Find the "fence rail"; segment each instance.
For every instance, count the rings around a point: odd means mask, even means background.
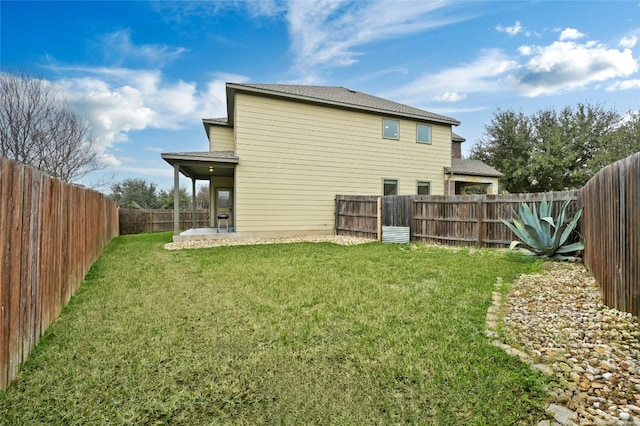
[[[0,157],[0,390],[5,389],[18,374],[19,368],[46,329],[57,317],[76,290],[105,245],[118,233],[118,218],[116,206],[102,194],[56,180],[30,167]]]
[[[594,176],[582,189],[584,204],[585,263],[598,282],[603,294],[604,301],[608,306],[640,316],[640,152],[606,167]]]
[[[548,200],[553,199],[553,213],[557,212],[564,200],[576,200],[569,209],[570,215],[582,206],[581,194],[580,190],[570,191],[528,194],[428,196],[415,195],[399,196],[356,196],[336,195],[336,234],[374,238],[379,237],[378,221],[387,226],[410,226],[411,241],[460,246],[495,247],[508,247],[514,236],[509,228],[501,222],[499,218],[512,219],[521,202],[540,202],[544,197]],[[381,198],[380,209],[376,201]]]
[[[130,209],[121,208],[119,211],[119,225],[121,234],[133,234],[151,232],[156,232],[173,231],[174,227],[174,213],[173,209],[156,209],[152,210]],[[209,227],[209,209],[198,209],[196,212],[196,227]],[[181,229],[187,229],[192,227],[192,210],[180,212],[180,225]]]

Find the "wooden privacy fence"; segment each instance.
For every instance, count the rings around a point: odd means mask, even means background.
[[[100,193],[62,182],[30,167],[0,157],[0,390],[5,389],[17,375],[21,364],[47,328],[59,315],[62,309],[77,289],[92,264],[96,260],[104,246],[118,233],[118,219],[117,208],[113,202]]]
[[[629,157],[606,167],[593,177],[582,189],[585,210],[583,227],[586,238],[584,256],[585,264],[593,274],[602,290],[605,303],[611,307],[629,312],[640,317],[640,152]]]
[[[512,219],[521,202],[540,202],[545,196],[547,200],[553,199],[553,213],[558,212],[561,205],[565,200],[575,200],[569,211],[570,215],[582,206],[580,190],[570,191],[528,194],[474,195],[429,196],[416,195],[396,196],[368,196],[336,195],[336,234],[380,239],[380,226],[410,226],[411,241],[460,246],[495,247],[508,247],[514,236],[510,229],[501,222],[499,218]]]
[[[152,210],[130,209],[121,208],[119,211],[119,217],[120,235],[153,232],[173,231],[174,227],[174,209],[156,209]],[[209,209],[198,209],[196,212],[196,227],[209,227]],[[180,228],[184,230],[193,227],[192,214],[192,210],[180,211]]]

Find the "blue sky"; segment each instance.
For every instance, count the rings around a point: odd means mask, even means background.
[[[463,123],[453,130],[468,140],[463,146],[463,155],[483,136],[483,131],[498,108],[532,113],[544,108],[560,108],[586,102],[623,112],[640,110],[640,1],[342,1],[338,0],[189,2],[103,1],[0,1],[0,63],[2,71],[25,70],[54,84],[64,92],[73,108],[91,122],[94,138],[102,150],[105,169],[87,176],[81,183],[92,186],[104,180],[116,182],[128,178],[144,178],[167,190],[172,187],[172,168],[159,157],[161,152],[202,151],[209,148],[201,119],[225,116],[224,82],[280,83],[343,86],[455,118]]]

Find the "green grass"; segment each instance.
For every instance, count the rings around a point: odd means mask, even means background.
[[[325,243],[309,243],[228,247],[194,250],[167,251],[161,246],[171,238],[167,233],[118,237],[109,245],[63,313],[43,337],[22,370],[21,377],[0,396],[0,421],[4,424],[156,424],[179,425],[234,424],[286,424],[357,425],[374,424],[493,425],[534,424],[544,416],[544,378],[494,346],[484,337],[484,320],[497,276],[509,282],[522,273],[540,270],[538,261],[486,250],[451,250],[420,246],[373,243],[348,247]]]

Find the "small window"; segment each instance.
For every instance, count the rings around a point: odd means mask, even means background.
[[[399,140],[399,122],[396,120],[387,119],[383,119],[383,138],[390,139],[394,139]]]
[[[384,179],[383,182],[383,195],[398,195],[398,180],[392,179]]]
[[[430,182],[422,181],[418,181],[417,184],[417,194],[420,195],[430,195]]]
[[[417,124],[417,142],[420,143],[431,144],[432,140],[432,137],[431,126],[427,125],[419,124]]]

